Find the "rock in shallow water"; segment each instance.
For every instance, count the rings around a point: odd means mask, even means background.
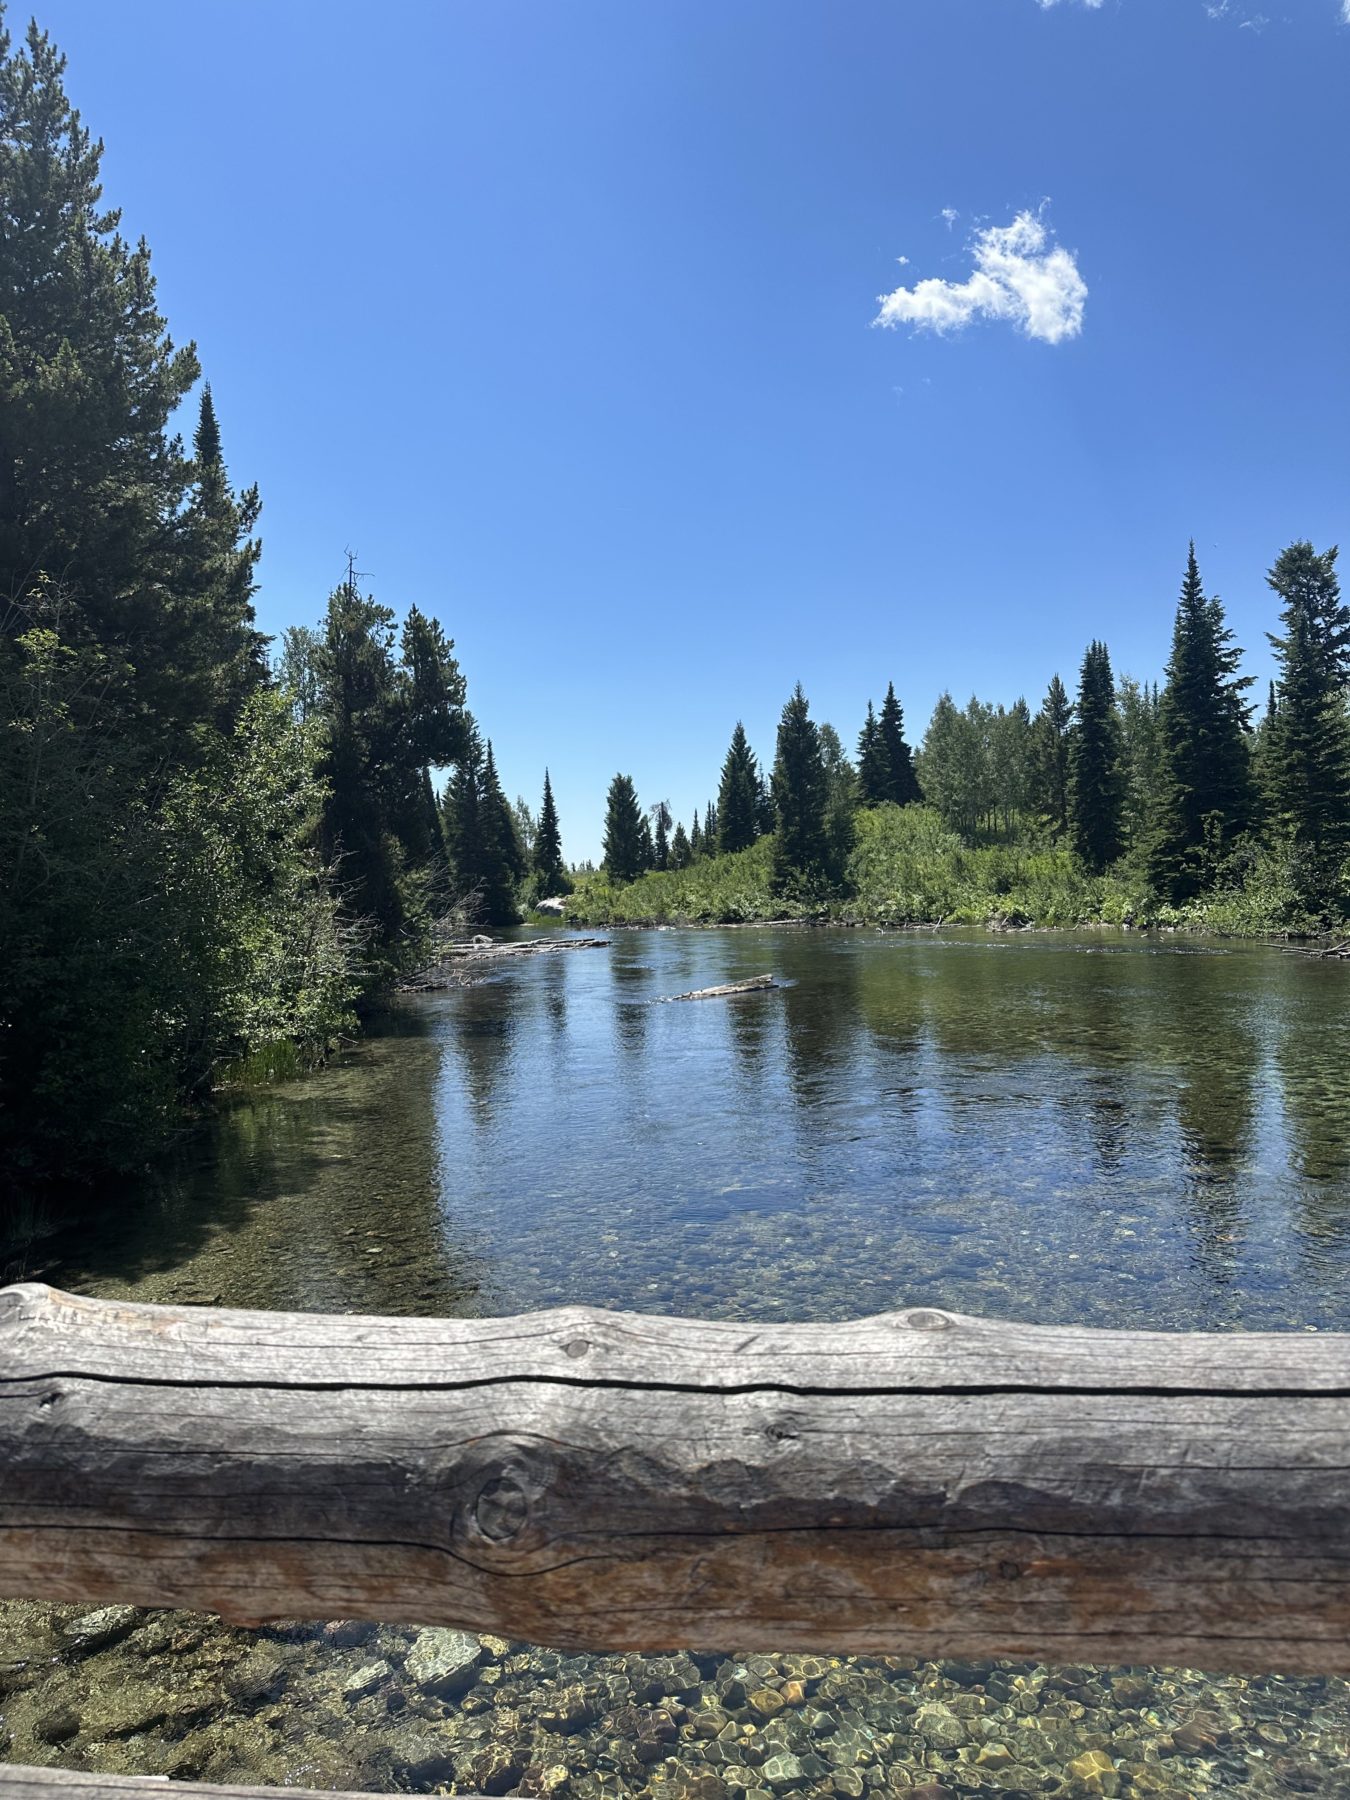
[[[482,1648],[478,1639],[470,1634],[442,1628],[428,1628],[419,1633],[407,1655],[405,1669],[409,1679],[429,1694],[445,1697],[460,1693],[472,1683],[482,1656]]]
[[[76,1654],[87,1655],[106,1647],[129,1634],[141,1620],[140,1609],[129,1606],[110,1606],[80,1616],[64,1626],[62,1635]]]

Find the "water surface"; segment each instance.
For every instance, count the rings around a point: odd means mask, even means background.
[[[747,1319],[837,1319],[921,1302],[1000,1317],[1171,1329],[1350,1330],[1350,969],[1261,946],[1100,934],[758,930],[616,933],[611,947],[520,960],[481,986],[401,1003],[381,1029],[326,1072],[239,1103],[194,1141],[133,1212],[61,1246],[43,1277],[100,1296],[336,1311],[445,1314],[516,1312],[564,1302]],[[1208,1681],[1194,1672],[1111,1673],[782,1659],[684,1659],[561,1659],[513,1645],[487,1650],[473,1686],[452,1702],[422,1692],[405,1667],[410,1630],[345,1644],[305,1628],[250,1637],[180,1615],[153,1616],[88,1654],[70,1636],[75,1609],[0,1613],[0,1693],[9,1631],[11,1756],[77,1766],[422,1788],[441,1783],[591,1799],[654,1790],[685,1800],[763,1800],[800,1791],[845,1796],[945,1782],[948,1792],[1350,1792],[1343,1770],[1350,1706],[1340,1682]],[[207,1706],[108,1724],[99,1694],[167,1680],[174,1666]],[[660,1005],[662,997],[771,969],[790,985],[734,1001]],[[791,1696],[765,1716],[729,1704],[746,1684]],[[630,1747],[664,1707],[672,1735],[636,1764]],[[74,1711],[75,1731],[35,1736],[42,1707]],[[728,1763],[707,1726],[721,1721],[752,1748]],[[558,1726],[558,1693],[591,1693],[568,1729]],[[407,1749],[410,1720],[434,1742],[426,1756]],[[386,1672],[356,1695],[342,1685],[381,1663]],[[259,1658],[282,1672],[238,1685]]]

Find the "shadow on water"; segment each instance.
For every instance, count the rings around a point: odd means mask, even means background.
[[[481,1251],[448,1235],[441,1203],[445,1174],[436,1125],[435,1094],[445,1046],[420,1008],[399,1006],[378,1021],[370,1037],[321,1073],[241,1097],[190,1138],[174,1162],[123,1210],[65,1233],[45,1248],[43,1278],[76,1291],[165,1302],[226,1304],[293,1310],[455,1314],[474,1310],[483,1272]]]

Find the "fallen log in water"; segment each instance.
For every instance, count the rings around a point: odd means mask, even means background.
[[[400,983],[401,990],[407,992],[431,991],[461,985],[474,978],[475,972],[499,963],[522,957],[566,951],[610,947],[610,939],[590,937],[551,937],[514,941],[498,941],[485,936],[478,936],[470,940],[448,944],[442,947],[434,963]]]
[[[662,997],[660,1003],[669,1003],[719,998],[730,998],[745,994],[756,993],[775,989],[783,985],[771,972],[732,983],[713,986],[672,996]]]
[[[811,1650],[1350,1674],[1350,1337],[1332,1334],[1174,1334],[997,1324],[923,1307],[845,1324],[759,1325],[562,1310],[509,1319],[366,1318],[147,1306],[81,1299],[34,1284],[0,1291],[0,1593],[56,1601],[206,1608],[232,1619],[412,1619],[578,1649]]]

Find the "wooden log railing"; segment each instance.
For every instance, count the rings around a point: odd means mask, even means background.
[[[454,1625],[580,1649],[816,1649],[1350,1674],[1350,1336],[1180,1335],[1004,1325],[922,1308],[837,1326],[712,1323],[567,1309],[511,1319],[380,1319],[144,1306],[94,1301],[27,1284],[0,1292],[0,1595],[212,1609],[232,1620],[346,1617]]]

